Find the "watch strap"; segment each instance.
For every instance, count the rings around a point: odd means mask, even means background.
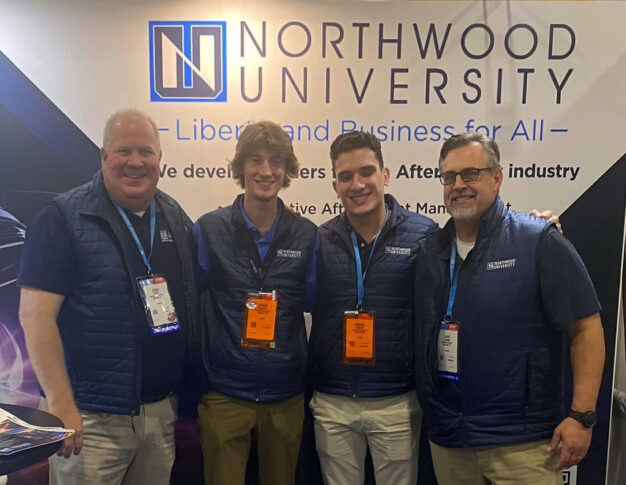
[[[581,423],[581,424],[587,428],[592,428],[596,424],[597,420],[597,415],[594,411],[582,412],[577,411],[573,410],[570,410],[569,416]]]

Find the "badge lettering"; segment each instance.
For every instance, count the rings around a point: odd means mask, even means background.
[[[277,252],[277,257],[279,257],[292,258],[297,259],[302,257],[302,252],[303,251],[299,250],[278,249]]]
[[[516,264],[516,259],[508,259],[508,260],[489,262],[487,264],[487,269],[488,271],[501,269],[510,268],[514,267]]]
[[[411,248],[397,247],[390,246],[386,246],[385,249],[385,253],[389,254],[400,255],[410,255],[411,253]]]

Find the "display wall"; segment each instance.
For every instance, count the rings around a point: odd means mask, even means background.
[[[621,2],[472,2],[176,1],[3,1],[0,14],[0,204],[14,217],[5,217],[14,239],[0,243],[2,258],[17,259],[24,229],[36,211],[55,194],[89,180],[98,167],[103,124],[114,110],[134,106],[152,115],[159,128],[163,152],[160,187],[177,199],[193,219],[233,200],[238,191],[228,168],[238,134],[247,123],[265,118],[278,122],[291,134],[301,166],[299,178],[280,196],[295,210],[321,224],[343,210],[330,184],[333,176],[328,155],[329,143],[342,132],[361,129],[375,133],[382,142],[385,163],[391,170],[390,192],[409,210],[428,215],[442,225],[447,219],[436,174],[438,152],[443,141],[453,133],[474,129],[495,139],[500,146],[504,179],[501,196],[510,208],[521,212],[547,207],[562,215],[565,231],[582,254],[601,298],[608,351],[606,370],[598,408],[600,417],[589,459],[566,474],[567,483],[599,484],[605,477],[623,234],[626,153],[623,131],[626,96],[622,93],[626,76],[626,5]],[[1,316],[0,401],[37,405],[38,394],[17,320],[17,290],[10,274],[0,282]]]

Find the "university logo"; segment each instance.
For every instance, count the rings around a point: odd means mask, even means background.
[[[399,247],[389,246],[385,246],[385,253],[389,254],[398,255],[410,255],[411,253],[411,248]]]
[[[516,259],[510,259],[506,260],[489,262],[487,264],[487,271],[496,270],[510,268],[515,267],[516,263]]]
[[[161,242],[173,242],[173,238],[171,234],[168,229],[162,229],[164,230],[160,230],[160,234]]]
[[[297,258],[301,258],[302,254],[301,250],[278,249],[277,252],[277,257],[294,258],[299,259]]]
[[[149,26],[151,102],[227,102],[226,63],[226,22],[220,21],[150,21]]]

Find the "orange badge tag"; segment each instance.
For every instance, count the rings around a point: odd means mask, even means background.
[[[275,291],[271,293],[247,293],[245,300],[244,320],[242,342],[242,347],[267,348],[275,348],[275,327],[278,299]]]
[[[374,331],[375,325],[375,312],[355,311],[348,311],[344,313],[344,363],[351,365],[366,365],[371,366],[375,365],[375,335]]]

